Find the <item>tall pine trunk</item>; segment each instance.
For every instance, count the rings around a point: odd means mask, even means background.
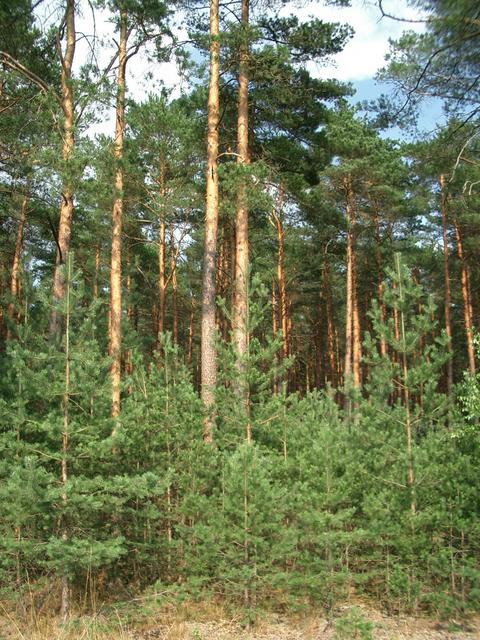
[[[470,374],[475,374],[476,369],[475,362],[475,352],[473,340],[473,318],[470,294],[469,277],[468,268],[466,262],[461,231],[456,216],[454,216],[453,221],[455,232],[457,248],[457,252],[461,265],[461,287],[464,317],[464,321],[469,367]]]
[[[121,357],[121,334],[122,292],[121,279],[122,275],[121,262],[121,246],[123,203],[123,146],[125,123],[125,94],[126,90],[125,77],[127,58],[127,10],[123,7],[120,11],[120,28],[118,48],[119,60],[117,80],[116,119],[114,146],[114,157],[116,162],[114,188],[114,197],[112,211],[111,269],[110,274],[110,311],[109,334],[109,352],[112,360],[110,372],[111,378],[111,414],[115,419],[120,413]]]
[[[212,432],[214,420],[213,409],[215,397],[215,389],[217,377],[217,369],[215,339],[215,274],[218,219],[218,139],[219,103],[219,0],[210,0],[210,66],[208,108],[207,157],[206,180],[206,211],[202,283],[201,342],[201,395],[205,411],[204,428],[204,438],[205,442],[211,442],[213,438]]]
[[[234,317],[234,342],[237,354],[238,379],[236,383],[238,393],[244,397],[246,413],[246,436],[247,442],[251,440],[248,391],[245,379],[245,360],[248,350],[248,272],[249,258],[248,227],[247,188],[245,177],[241,177],[238,188],[235,224],[236,234],[235,303],[233,311]],[[249,164],[248,102],[248,38],[249,16],[249,0],[241,0],[241,41],[239,51],[238,106],[237,129],[237,163],[241,165]]]
[[[69,173],[69,166],[74,147],[74,100],[72,84],[72,70],[76,41],[74,0],[67,0],[64,21],[66,36],[66,45],[64,55],[58,45],[61,67],[61,88],[62,94],[61,103],[63,114],[63,135],[62,158],[64,165],[64,172],[61,193],[59,222],[56,241],[57,245],[56,258],[53,279],[53,307],[50,318],[49,333],[51,338],[58,338],[61,331],[62,321],[62,315],[58,309],[58,305],[65,297],[65,285],[64,266],[67,254],[70,248],[71,230],[74,207],[74,199],[72,179]]]
[[[346,252],[347,271],[346,276],[346,293],[345,346],[344,383],[346,385],[352,376],[352,364],[354,300],[354,240],[355,214],[352,201],[351,184],[351,179],[348,175],[343,182],[346,198],[346,224],[347,230],[346,243],[347,241]]]

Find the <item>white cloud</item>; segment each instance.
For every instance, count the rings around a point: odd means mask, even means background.
[[[315,16],[327,22],[338,22],[350,25],[355,31],[353,38],[349,41],[342,52],[336,55],[332,63],[322,65],[314,63],[309,64],[309,70],[315,77],[328,78],[333,77],[342,81],[356,81],[371,78],[384,63],[384,58],[389,49],[388,38],[397,39],[403,31],[410,29],[421,31],[423,27],[421,23],[409,23],[393,20],[387,17],[382,17],[377,4],[373,2],[368,3],[361,0],[352,0],[352,7],[344,7],[324,6],[317,2],[310,3],[300,9],[295,9],[295,14],[306,20],[310,16]],[[384,3],[384,10],[402,18],[418,19],[419,15],[417,11],[407,6],[405,0],[389,0]],[[288,4],[282,12],[286,16],[292,11]]]

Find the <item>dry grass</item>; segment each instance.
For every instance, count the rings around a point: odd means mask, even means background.
[[[10,605],[0,603],[0,640],[259,640],[334,640],[334,625],[323,616],[312,613],[304,616],[288,617],[271,614],[260,616],[253,629],[246,629],[242,626],[240,616],[236,617],[224,609],[220,603],[213,601],[198,603],[169,604],[154,594],[93,613],[75,611],[69,624],[63,627],[59,624],[59,620],[43,602],[41,610],[31,606],[23,617]],[[480,624],[478,620],[469,622],[468,627],[453,633],[446,623],[442,625],[432,620],[415,618],[396,618],[388,617],[370,607],[361,605],[364,615],[375,624],[374,640],[480,640]],[[346,605],[338,612],[347,611],[350,605]]]

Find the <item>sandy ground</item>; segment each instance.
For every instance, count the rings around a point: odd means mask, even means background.
[[[133,633],[131,640],[332,640],[336,637],[334,623],[321,618],[313,619],[295,623],[280,620],[261,620],[252,630],[246,630],[239,624],[227,621],[205,622],[186,622],[157,626],[141,632]],[[390,618],[378,613],[370,612],[364,616],[374,624],[372,635],[375,640],[480,640],[480,620],[464,622],[453,620],[441,623],[426,619],[410,618]],[[341,636],[341,640],[364,640],[361,634],[353,629]]]

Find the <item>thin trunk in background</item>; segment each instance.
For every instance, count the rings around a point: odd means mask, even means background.
[[[131,248],[129,242],[126,249],[126,258],[125,262],[126,274],[127,308],[126,310],[128,323],[131,328],[133,325],[133,317],[132,294],[131,260]],[[125,351],[124,360],[124,370],[127,375],[131,374],[133,372],[132,351],[130,348]],[[132,393],[132,388],[129,386],[128,394]]]
[[[177,283],[176,258],[175,247],[174,224],[172,219],[170,226],[170,274],[172,285],[172,339],[174,344],[178,344],[178,306]]]
[[[272,222],[277,234],[277,272],[278,294],[278,303],[280,319],[280,323],[282,334],[282,356],[285,360],[289,354],[289,332],[288,321],[287,304],[286,287],[284,265],[284,232],[283,225],[280,213],[282,207],[284,194],[282,184],[279,187],[276,205],[272,210],[271,216]]]
[[[18,315],[16,311],[16,306],[19,300],[20,286],[19,276],[23,243],[24,229],[28,204],[28,195],[26,194],[22,197],[22,202],[20,210],[20,216],[17,228],[14,255],[10,276],[10,290],[11,300],[8,306],[8,317],[18,323]],[[7,330],[7,340],[11,338],[11,332],[9,327]]]
[[[449,254],[447,228],[447,196],[445,188],[445,178],[442,173],[439,180],[441,192],[440,195],[440,206],[442,221],[443,251],[444,259],[444,282],[445,296],[444,300],[445,322],[445,328],[448,339],[448,344],[447,346],[450,357],[447,363],[447,391],[449,395],[453,387],[453,364],[452,357],[453,353],[452,340],[452,333],[450,313],[451,305],[451,293],[449,269]]]
[[[64,392],[62,401],[63,417],[62,443],[61,456],[61,496],[62,506],[65,512],[68,505],[68,482],[69,478],[68,467],[69,434],[70,426],[69,408],[70,402],[70,294],[72,271],[72,257],[70,252],[65,256],[67,269],[66,278],[66,295],[65,350],[65,366],[64,370],[65,376]],[[70,611],[70,589],[69,578],[65,566],[62,571],[61,582],[61,603],[60,612],[62,624],[67,624]],[[68,532],[66,518],[64,513],[61,523],[61,538],[65,544],[68,540]]]
[[[381,238],[380,229],[380,223],[379,208],[377,204],[375,206],[375,215],[374,220],[375,228],[376,250],[377,274],[377,294],[382,326],[386,323],[386,309],[383,297],[383,280],[382,273],[383,269],[382,260],[381,247],[380,242]],[[380,341],[380,353],[384,358],[387,354],[387,343],[384,336],[381,336]]]
[[[114,144],[114,156],[116,164],[114,187],[114,197],[112,211],[111,269],[110,276],[110,311],[109,334],[109,351],[112,361],[110,370],[111,382],[111,416],[117,418],[120,413],[121,357],[121,331],[122,297],[121,279],[122,275],[121,262],[121,248],[123,201],[123,183],[124,173],[122,164],[125,123],[125,97],[126,87],[125,78],[127,58],[127,12],[126,8],[121,8],[120,13],[118,56],[119,63],[117,77],[116,122]]]
[[[186,362],[188,367],[190,367],[192,361],[193,345],[194,327],[195,305],[195,299],[192,294],[190,301],[190,308],[189,325],[188,334],[187,351],[187,355]]]
[[[97,301],[98,295],[98,287],[99,277],[100,265],[101,247],[98,243],[95,250],[95,270],[93,284],[93,299]]]
[[[74,0],[67,0],[63,24],[66,34],[66,42],[65,53],[62,52],[59,37],[57,43],[57,48],[61,64],[61,75],[60,79],[62,96],[61,101],[63,116],[63,135],[62,158],[64,165],[64,172],[61,193],[59,222],[56,240],[57,244],[56,259],[53,280],[53,307],[50,318],[49,333],[50,337],[58,339],[61,331],[62,321],[62,315],[57,307],[65,295],[65,277],[63,271],[67,254],[70,248],[71,230],[74,207],[74,199],[72,179],[69,173],[69,165],[74,148],[74,100],[72,84],[72,70],[76,41]]]
[[[326,249],[324,253],[323,274],[323,295],[325,303],[327,336],[327,341],[328,357],[330,377],[330,382],[333,387],[336,387],[337,383],[337,372],[335,346],[335,334],[333,318],[333,309],[331,288],[330,281],[330,273]]]
[[[158,237],[158,312],[157,335],[157,350],[160,346],[161,336],[164,330],[165,314],[166,284],[166,256],[165,233],[165,210],[164,201],[166,192],[165,181],[166,166],[163,155],[160,160],[159,175],[159,187],[160,203]]]
[[[402,390],[405,412],[405,425],[407,440],[407,481],[410,497],[410,510],[413,517],[416,513],[417,508],[416,503],[415,476],[413,449],[413,426],[410,403],[410,387],[406,338],[405,318],[403,310],[403,304],[404,300],[402,284],[401,263],[399,254],[395,254],[395,264],[398,281],[398,298],[400,305],[398,312],[400,331],[400,336],[402,348],[400,357],[401,361],[402,375]]]
[[[208,105],[207,162],[206,175],[206,209],[202,285],[201,340],[201,395],[205,411],[204,426],[204,440],[212,443],[214,418],[213,412],[217,374],[215,335],[215,273],[217,242],[218,214],[218,138],[219,102],[219,0],[210,0],[210,63]]]

